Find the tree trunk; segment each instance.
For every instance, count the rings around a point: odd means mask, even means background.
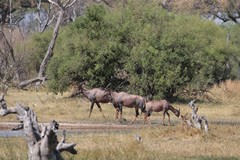
[[[53,56],[53,51],[54,47],[58,34],[62,19],[63,19],[64,11],[64,9],[62,8],[60,8],[59,14],[56,25],[55,26],[52,38],[49,45],[48,49],[44,58],[40,66],[40,71],[39,69],[38,77],[43,77],[45,74],[45,72],[47,64],[52,56]]]
[[[45,81],[46,77],[44,77],[46,69],[46,67],[48,63],[53,55],[53,51],[58,34],[62,19],[63,19],[64,12],[64,8],[60,8],[59,14],[56,25],[55,26],[51,41],[50,41],[48,49],[42,62],[40,66],[39,73],[37,78],[29,79],[31,80],[26,80],[18,84],[18,86],[20,89],[24,89],[27,86],[33,83],[38,82],[44,82],[43,79],[44,79]]]
[[[41,79],[43,78],[45,80],[46,78],[45,74],[47,65],[53,55],[53,51],[58,34],[61,23],[62,22],[65,10],[71,6],[77,1],[75,0],[68,0],[64,5],[62,1],[61,2],[58,0],[56,2],[53,0],[48,0],[49,2],[53,4],[59,8],[58,18],[56,23],[54,29],[51,41],[50,41],[48,49],[42,62],[40,66],[39,73],[38,72],[38,77],[33,79]],[[21,82],[18,86],[18,87],[22,89],[30,84],[36,82],[32,80],[29,80]],[[41,83],[44,82],[44,81],[40,81]]]

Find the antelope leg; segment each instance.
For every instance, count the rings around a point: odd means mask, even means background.
[[[139,114],[139,112],[138,107],[135,107],[135,116],[133,120],[130,122],[133,123],[135,121]]]
[[[170,117],[170,115],[167,111],[166,113],[168,116],[169,125],[171,126]]]
[[[88,117],[90,117],[93,109],[94,103],[95,102],[91,102],[90,111],[90,112]]]
[[[165,125],[164,121],[165,117],[165,113],[167,112],[163,111],[163,114],[162,125]]]
[[[102,109],[99,103],[98,102],[96,103],[99,109],[99,110],[102,114],[103,118],[105,118],[104,113],[103,115]]]

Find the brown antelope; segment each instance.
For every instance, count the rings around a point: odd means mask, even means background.
[[[145,112],[145,99],[142,97],[137,95],[129,94],[125,92],[114,92],[110,91],[110,93],[112,100],[113,106],[115,107],[116,111],[116,119],[118,119],[119,118],[118,115],[120,111],[120,119],[122,119],[122,110],[123,106],[130,108],[135,108],[135,116],[133,120],[130,122],[133,123],[135,121],[139,114],[139,108],[143,111],[141,112]]]
[[[168,116],[169,125],[171,125],[170,118],[170,114],[168,112],[170,109],[178,118],[180,115],[180,109],[178,110],[173,107],[167,100],[153,100],[146,103],[146,110],[144,119],[144,123],[148,122],[149,123],[151,124],[150,119],[150,115],[151,117],[152,112],[159,112],[163,111],[163,119],[162,124],[165,125],[164,121],[165,117],[165,114],[169,115]]]
[[[77,86],[77,90],[73,93],[72,94],[70,97],[73,97],[81,93],[91,102],[89,117],[90,117],[95,103],[98,107],[100,112],[102,113],[103,117],[105,117],[102,111],[102,109],[100,105],[100,103],[107,103],[111,102],[111,98],[108,91],[100,88],[94,88],[90,90],[88,90],[82,86],[84,85],[82,84],[81,84]]]

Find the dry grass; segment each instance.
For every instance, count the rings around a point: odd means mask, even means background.
[[[1,148],[0,156],[0,160],[24,160],[28,159],[27,155],[28,151],[27,145],[25,139],[21,138],[0,138],[0,145],[1,143],[0,150]]]
[[[83,135],[76,137],[80,143],[79,148],[80,155],[75,159],[84,159],[85,156],[88,159],[118,159],[118,157],[125,160],[132,159],[141,159],[139,160],[151,159],[201,159],[201,157],[217,158],[232,157],[240,157],[239,149],[238,146],[240,145],[239,138],[240,129],[236,129],[236,126],[228,126],[226,127],[213,125],[214,129],[209,135],[205,135],[205,134],[194,129],[186,131],[182,130],[180,126],[170,127],[147,127],[136,131],[132,131],[126,134],[121,133],[104,134],[101,135],[97,134]],[[136,141],[132,136],[136,133],[141,135],[143,140],[140,142]],[[219,136],[219,132],[221,133]]]
[[[80,159],[97,160],[119,159],[124,160],[133,160],[137,159],[141,160],[152,159],[212,159],[240,159],[239,147],[240,143],[240,130],[239,126],[217,125],[212,125],[210,134],[207,135],[195,129],[187,130],[182,130],[180,126],[171,126],[173,127],[165,126],[147,126],[141,129],[127,131],[100,133],[92,132],[90,131],[86,133],[80,133],[75,135],[69,134],[67,138],[68,142],[77,142],[78,144],[76,148],[78,151],[78,155],[72,155],[64,153],[65,159],[82,160]],[[1,143],[1,148],[0,159],[9,159],[7,157],[11,157],[10,159],[18,159],[24,160],[27,156],[27,147],[23,139],[10,138],[8,139],[0,139]],[[141,142],[136,141],[133,134],[139,134],[142,138]]]
[[[72,155],[64,153],[65,159],[84,160],[84,159],[93,160],[106,160],[117,159],[126,160],[137,159],[141,160],[170,159],[194,159],[198,160],[203,159],[240,159],[240,154],[239,150],[240,142],[240,106],[239,102],[240,94],[240,82],[227,81],[224,85],[215,86],[208,96],[214,100],[214,102],[197,102],[199,109],[199,114],[206,116],[210,123],[210,133],[206,134],[194,129],[183,129],[179,120],[170,113],[174,126],[161,126],[162,117],[162,113],[155,113],[151,116],[152,126],[136,124],[141,126],[140,128],[123,131],[115,131],[95,132],[91,131],[85,132],[81,132],[77,134],[68,134],[67,139],[68,142],[77,142],[78,155]],[[65,98],[70,94],[58,95],[47,94],[44,92],[39,92],[15,90],[10,90],[5,98],[9,106],[13,106],[18,102],[26,105],[34,109],[38,116],[39,122],[47,122],[54,119],[60,122],[68,122],[89,123],[94,124],[98,123],[103,124],[115,124],[119,122],[114,121],[115,111],[111,104],[105,104],[102,108],[106,117],[105,120],[95,106],[91,118],[88,118],[90,103],[84,99],[80,98],[69,99]],[[1,147],[0,159],[27,159],[27,146],[22,138],[0,138]],[[124,109],[124,116],[128,122],[134,117],[134,109]],[[190,110],[186,104],[179,104],[175,103],[173,106],[181,109],[181,114],[190,113]],[[14,115],[0,118],[0,122],[13,122],[17,121]],[[134,134],[140,134],[143,140],[139,142],[134,139]],[[138,119],[137,123],[142,123],[142,119]]]

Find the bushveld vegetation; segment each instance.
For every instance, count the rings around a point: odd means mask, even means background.
[[[162,113],[155,113],[151,116],[152,126],[142,124],[143,120],[141,114],[135,124],[129,124],[134,115],[134,109],[124,108],[123,115],[128,121],[124,125],[136,127],[128,130],[106,130],[102,131],[82,130],[76,132],[72,134],[67,130],[67,137],[68,141],[73,141],[78,144],[76,148],[79,151],[77,155],[64,154],[65,159],[121,159],[125,160],[134,159],[138,159],[142,160],[147,159],[239,159],[240,157],[238,146],[240,145],[239,137],[240,133],[239,123],[240,121],[239,95],[240,83],[237,81],[227,81],[225,84],[217,85],[211,90],[211,94],[205,95],[205,98],[200,100],[196,103],[199,108],[199,114],[204,115],[208,118],[209,122],[210,132],[207,134],[196,129],[190,129],[182,128],[180,120],[170,113],[174,126],[161,126],[162,117]],[[111,104],[102,105],[103,111],[106,118],[103,118],[95,105],[91,118],[88,118],[89,110],[89,103],[86,99],[80,98],[74,98],[72,99],[66,98],[71,94],[67,92],[62,95],[47,94],[46,92],[42,91],[37,92],[33,91],[22,91],[11,89],[5,98],[9,106],[13,106],[15,103],[20,102],[32,108],[37,113],[39,122],[48,122],[53,119],[60,122],[60,130],[65,129],[61,125],[65,122],[69,122],[73,124],[79,123],[96,125],[103,124],[109,125],[120,124],[115,119],[115,111]],[[24,138],[0,138],[1,144],[1,148],[0,159],[27,159],[27,147]],[[181,109],[181,114],[191,113],[187,103],[173,103],[173,106]],[[0,122],[17,122],[15,115],[0,118]],[[135,133],[142,137],[142,141],[138,142],[134,137]]]
[[[185,14],[174,14],[168,12],[155,3],[130,1],[128,5],[122,6],[116,6],[113,10],[101,5],[93,5],[88,7],[84,15],[78,18],[72,23],[62,28],[61,32],[54,50],[54,55],[48,67],[47,73],[49,80],[48,87],[53,93],[64,92],[73,84],[77,82],[88,81],[89,87],[108,87],[114,90],[123,90],[146,96],[150,95],[159,98],[171,98],[178,97],[185,93],[189,94],[207,91],[210,87],[227,79],[236,79],[238,76],[238,54],[239,48],[237,47],[239,40],[238,36],[234,36],[228,39],[228,33],[234,34],[238,27],[223,27],[196,15],[192,16]],[[51,36],[45,36],[51,32],[46,32],[40,35],[35,35],[32,41],[35,51],[33,56],[41,58],[48,46],[43,42],[48,42]],[[36,60],[31,63],[36,63]]]
[[[40,65],[48,47],[52,32],[48,27],[44,33],[26,34],[26,40],[10,24],[8,28],[8,14],[9,2],[5,0],[0,3],[1,24],[0,32],[1,36],[0,55],[0,89],[7,93],[6,100],[9,106],[13,106],[17,103],[22,103],[30,107],[36,112],[40,123],[50,122],[53,118],[60,123],[60,131],[64,129],[61,124],[68,123],[75,125],[79,123],[89,125],[96,125],[100,124],[130,126],[131,129],[119,130],[106,130],[98,132],[90,130],[86,131],[77,131],[73,134],[68,134],[68,139],[77,143],[78,155],[64,154],[65,159],[143,159],[240,159],[240,155],[238,147],[240,145],[239,128],[240,121],[239,94],[240,86],[239,81],[230,81],[239,79],[239,48],[240,44],[238,14],[234,5],[239,6],[225,0],[208,3],[202,6],[196,6],[193,0],[188,5],[183,1],[177,3],[165,0],[164,4],[157,1],[122,1],[111,7],[103,5],[89,5],[81,16],[76,18],[72,23],[64,22],[61,27],[57,41],[53,51],[54,55],[47,67],[47,87],[39,92],[19,90],[9,87],[17,85],[15,81],[24,80],[37,74]],[[134,115],[134,110],[124,108],[123,116],[128,120],[121,123],[115,120],[115,110],[111,104],[106,104],[102,106],[105,118],[94,107],[92,116],[88,119],[89,103],[86,99],[78,98],[67,98],[71,93],[71,86],[86,80],[88,88],[99,87],[106,87],[116,91],[122,91],[143,96],[150,96],[156,99],[165,98],[172,101],[175,108],[180,108],[182,115],[190,111],[187,105],[187,101],[192,98],[198,98],[199,114],[206,116],[210,123],[210,132],[207,134],[195,129],[182,128],[181,121],[170,113],[174,126],[161,126],[162,113],[155,113],[151,116],[152,126],[143,125],[142,114],[135,124],[128,124]],[[0,138],[1,148],[0,159],[27,159],[27,152],[28,148],[23,138]],[[223,16],[217,14],[228,12],[227,17],[218,17],[224,21],[234,21],[234,25],[229,24],[221,25],[209,20],[207,16]],[[0,122],[17,122],[14,115],[0,118]],[[199,11],[205,15],[198,16],[196,8],[208,7]],[[134,138],[135,134],[141,135],[142,141],[138,141]],[[12,7],[17,7],[19,2],[24,2],[29,0],[20,1],[16,0]],[[223,9],[214,13],[211,9],[215,7]],[[37,4],[33,2],[27,5],[33,7]],[[7,35],[6,33],[7,29],[11,30]],[[181,11],[185,6],[187,10]],[[191,17],[188,13],[194,13]]]

